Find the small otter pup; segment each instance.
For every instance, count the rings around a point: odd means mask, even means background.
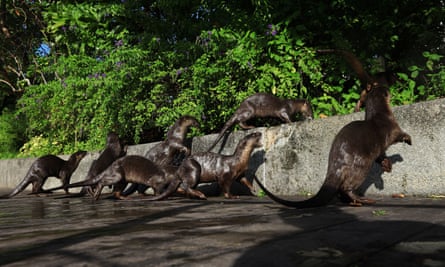
[[[255,127],[246,124],[247,121],[253,118],[275,117],[281,119],[283,122],[288,123],[292,122],[291,118],[298,113],[302,113],[305,118],[311,119],[313,118],[312,107],[308,101],[304,99],[282,99],[268,93],[256,93],[246,98],[240,105],[229,120],[227,121],[214,142],[207,151],[211,151],[231,127],[237,123],[239,123],[240,127],[244,129],[250,129]]]
[[[39,158],[32,164],[25,177],[13,191],[7,195],[2,196],[1,198],[10,198],[20,193],[30,184],[32,184],[32,194],[46,193],[50,192],[42,188],[48,177],[55,177],[60,179],[62,183],[61,189],[62,187],[68,195],[68,186],[71,177],[81,161],[88,152],[83,151],[77,151],[69,157],[70,158],[66,161],[54,155],[46,155]]]
[[[184,160],[178,169],[178,174],[182,180],[180,187],[189,195],[196,196],[205,200],[206,196],[201,192],[194,189],[199,183],[212,182],[217,181],[224,194],[225,198],[237,198],[230,194],[230,188],[233,182],[237,179],[241,178],[241,182],[247,186],[253,193],[254,189],[252,184],[243,176],[248,167],[248,162],[251,154],[254,149],[261,146],[261,138],[262,134],[259,131],[246,136],[239,142],[233,155],[225,155],[209,152],[204,152],[193,154]]]

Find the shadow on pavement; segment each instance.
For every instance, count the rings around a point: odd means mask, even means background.
[[[206,202],[196,202],[196,204],[181,207],[181,206],[153,213],[146,216],[137,217],[135,219],[113,224],[106,226],[91,227],[86,231],[77,231],[73,230],[74,233],[60,238],[56,238],[45,242],[38,242],[28,246],[18,247],[14,247],[9,250],[2,250],[0,253],[0,265],[3,265],[20,261],[47,254],[51,254],[55,252],[70,257],[78,258],[80,262],[93,261],[101,266],[127,266],[125,265],[120,265],[112,261],[107,262],[102,260],[98,263],[99,257],[93,257],[85,253],[74,253],[64,249],[64,248],[88,241],[98,237],[102,237],[108,235],[116,236],[128,234],[134,231],[139,231],[141,226],[155,220],[176,215],[206,204]],[[43,218],[45,213],[44,208],[45,204],[38,204],[44,202],[37,199],[36,203],[32,208],[34,216]],[[100,208],[92,202],[86,209],[93,207]],[[48,261],[48,266],[52,263]]]
[[[443,224],[445,217],[445,205],[433,202],[429,205],[404,203],[386,205],[382,203],[372,206],[361,208],[334,206],[302,210],[280,207],[280,215],[284,223],[294,226],[296,230],[292,233],[281,235],[261,243],[249,249],[234,263],[233,267],[258,266],[278,267],[294,266],[398,266],[445,266],[445,228]],[[410,218],[410,211],[414,220],[402,220],[398,218]],[[433,222],[440,221],[442,225]]]

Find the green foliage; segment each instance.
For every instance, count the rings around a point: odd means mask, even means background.
[[[324,83],[320,65],[312,49],[305,47],[303,40],[291,38],[284,25],[269,25],[263,27],[262,32],[249,31],[237,31],[226,29],[216,29],[204,32],[198,37],[197,42],[205,52],[178,78],[179,87],[185,89],[173,101],[176,110],[192,112],[194,109],[197,114],[202,116],[204,129],[208,131],[217,130],[232,114],[242,100],[256,92],[270,92],[280,97],[295,98],[309,98],[312,88],[323,85],[328,88],[328,84]],[[164,116],[170,116],[167,112]],[[192,110],[188,110],[191,106]]]
[[[33,53],[41,42],[43,25],[44,24],[40,13],[41,9],[41,5],[36,3],[31,7],[29,4],[30,1],[16,1],[2,0],[0,3],[0,24],[1,28],[0,37],[0,103],[4,102],[2,101],[4,96],[3,92],[7,93],[10,97],[14,94],[20,94],[30,82],[28,78],[24,75],[29,64],[30,64]],[[0,109],[3,109],[3,104]]]
[[[267,195],[266,194],[263,190],[259,190],[257,194],[257,197],[262,198],[266,197]]]
[[[43,17],[48,23],[46,31],[53,37],[55,44],[54,50],[65,51],[68,55],[85,54],[94,54],[97,49],[103,49],[111,46],[113,42],[120,40],[128,33],[122,28],[117,25],[120,13],[124,12],[122,4],[105,4],[99,5],[88,1],[83,3],[57,3],[50,5],[43,13]]]
[[[413,65],[408,68],[409,73],[398,73],[398,82],[391,88],[392,102],[395,105],[400,105],[409,104],[418,101],[432,100],[432,99],[445,96],[445,66],[441,61],[444,57],[441,55],[435,54],[428,52],[424,52],[423,56],[425,60],[424,66],[419,66]]]
[[[26,132],[26,143],[22,148],[22,155],[37,155],[45,153],[71,153],[78,149],[95,150],[102,148],[108,131],[116,131],[131,144],[159,140],[177,118],[186,114],[194,116],[201,121],[202,127],[191,134],[196,135],[218,131],[244,98],[256,92],[270,92],[280,97],[310,99],[316,116],[327,116],[352,112],[361,91],[359,81],[344,60],[337,55],[321,55],[314,52],[317,48],[339,48],[352,51],[359,57],[370,72],[377,72],[381,66],[374,64],[378,59],[383,58],[387,68],[398,70],[399,82],[391,88],[393,104],[398,105],[445,96],[445,74],[443,60],[443,24],[444,11],[442,3],[409,0],[366,3],[362,1],[340,0],[323,3],[306,0],[254,1],[134,1],[34,1],[21,3],[22,13],[14,12],[16,6],[7,5],[8,20],[19,22],[13,30],[21,35],[0,39],[6,50],[0,50],[0,60],[7,66],[5,75],[0,68],[0,83],[4,92],[20,89],[20,95],[9,101],[10,94],[2,94],[3,103],[16,103],[17,114],[2,112],[0,140],[12,140],[2,150],[17,149],[23,140],[22,133]],[[49,44],[52,52],[48,55],[38,55],[28,52],[36,50],[41,41]],[[26,125],[14,126],[16,116]],[[16,46],[21,38],[26,47]]]
[[[21,108],[19,114],[26,117],[29,125],[29,137],[42,135],[50,140],[48,144],[54,149],[53,153],[70,152],[80,148],[87,148],[92,149],[104,144],[105,137],[109,131],[115,131],[124,136],[131,136],[137,141],[138,135],[143,127],[150,127],[151,118],[155,105],[144,97],[151,92],[147,89],[149,85],[145,80],[140,79],[148,70],[141,62],[147,62],[147,53],[139,49],[122,49],[118,48],[99,58],[93,58],[86,56],[75,56],[59,57],[56,64],[49,65],[40,72],[50,75],[54,73],[56,79],[48,82],[29,87],[19,102]],[[53,142],[57,140],[60,146],[55,146]]]
[[[26,143],[20,148],[20,152],[17,156],[24,157],[38,157],[49,154],[56,154],[62,152],[61,144],[59,142],[55,141],[51,142],[46,138],[41,135],[32,137],[27,143]]]
[[[377,217],[384,216],[388,215],[388,212],[385,210],[374,210],[373,209],[372,214]]]
[[[24,127],[23,123],[15,116],[14,112],[7,109],[4,109],[0,117],[0,157],[7,157],[16,154],[22,140],[22,132],[21,132]]]

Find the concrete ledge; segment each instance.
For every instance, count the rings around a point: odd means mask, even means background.
[[[258,128],[247,131],[236,131],[230,134],[224,147],[223,154],[231,154],[239,140],[252,131],[261,131],[263,135],[263,147],[254,151],[250,163],[248,176],[256,174],[272,192],[282,195],[297,195],[317,192],[325,178],[328,155],[331,143],[336,134],[343,126],[352,121],[363,119],[365,113],[361,112],[348,115],[331,117],[307,122],[299,122],[267,128]],[[399,144],[394,145],[388,149],[387,154],[393,160],[393,171],[389,173],[381,173],[380,167],[374,166],[360,191],[375,195],[389,195],[395,193],[404,193],[408,195],[420,195],[445,194],[444,180],[445,176],[445,99],[430,101],[392,108],[402,129],[412,136],[413,145]],[[35,159],[0,160],[0,187],[15,187],[24,177],[30,166]],[[72,181],[82,180],[85,176],[90,164],[100,153],[91,153],[85,157],[72,177]],[[212,141],[216,138],[216,134],[193,138],[192,145],[193,152],[206,150]],[[153,144],[144,144],[129,147],[128,153],[143,155]],[[50,187],[60,185],[58,179],[49,178],[45,187]]]

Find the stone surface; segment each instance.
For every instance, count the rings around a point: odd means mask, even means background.
[[[363,119],[365,113],[361,112],[348,115],[331,117],[323,119],[280,125],[268,128],[258,128],[247,131],[238,130],[231,133],[228,137],[222,153],[227,154],[232,154],[237,143],[247,134],[253,131],[261,131],[263,135],[263,147],[255,150],[250,161],[248,176],[257,175],[271,191],[281,195],[302,195],[313,194],[318,191],[325,178],[328,155],[331,143],[337,132],[350,121]],[[389,173],[382,173],[380,167],[374,165],[360,191],[375,195],[390,195],[394,193],[403,193],[407,195],[419,195],[426,196],[434,194],[445,194],[444,180],[445,176],[445,105],[445,99],[436,100],[392,108],[402,129],[411,135],[413,143],[412,147],[406,144],[396,144],[388,149],[387,154],[393,161],[393,171]],[[34,159],[18,159],[14,160],[0,160],[0,186],[12,188],[23,178]],[[90,154],[83,159],[73,176],[72,181],[83,180],[91,163],[100,153],[96,152]],[[212,134],[193,138],[192,147],[193,151],[205,151],[217,135]],[[129,147],[128,153],[144,155],[147,150],[155,144],[143,144]],[[50,178],[46,187],[52,187],[61,184],[57,179]],[[213,150],[218,151],[221,142]]]
[[[317,209],[297,210],[283,207],[265,198],[243,196],[235,200],[226,200],[221,197],[212,197],[205,201],[176,197],[165,201],[151,202],[136,199],[132,201],[119,201],[108,199],[105,194],[96,203],[87,197],[67,198],[62,193],[47,197],[21,195],[12,199],[0,200],[0,266],[28,266],[218,266],[222,267],[275,266],[402,266],[407,267],[432,266],[445,266],[445,199],[410,197],[402,199],[394,199],[387,197],[377,197],[377,204],[358,208],[338,203]]]

